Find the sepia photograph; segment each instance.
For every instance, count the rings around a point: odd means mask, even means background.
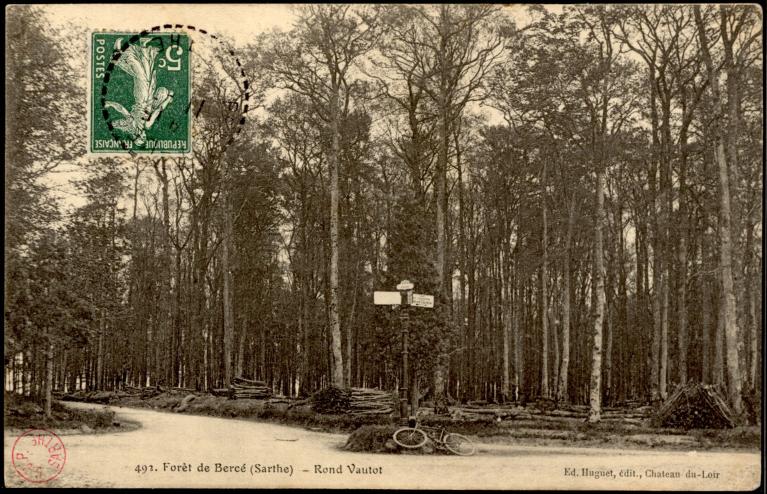
[[[4,487],[500,490],[752,491],[763,487],[763,290],[764,118],[763,11],[757,4],[24,4],[5,7]]]

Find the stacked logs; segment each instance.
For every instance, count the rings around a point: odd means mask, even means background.
[[[499,420],[535,420],[547,422],[584,421],[588,416],[589,406],[575,405],[560,405],[556,410],[548,407],[530,403],[527,407],[508,405],[493,405],[483,406],[475,404],[468,404],[457,407],[451,407],[452,415],[465,420],[478,420],[489,416]],[[644,406],[631,409],[610,407],[603,408],[602,420],[606,422],[616,422],[637,425],[643,425],[652,413],[652,406]]]
[[[331,386],[315,392],[309,400],[314,411],[321,414],[345,414],[358,416],[385,415],[393,412],[397,403],[395,394],[376,389],[362,388],[343,389]]]
[[[392,394],[388,392],[376,389],[360,388],[352,388],[351,391],[349,405],[349,413],[356,415],[381,415],[393,413],[394,409],[393,405],[396,401],[396,397]]]
[[[530,412],[521,407],[485,407],[477,405],[467,405],[460,407],[455,407],[451,408],[451,416],[457,420],[482,420],[490,417],[501,420],[510,420],[531,419]]]
[[[269,399],[272,395],[272,390],[265,382],[261,381],[251,380],[240,377],[234,377],[229,389],[229,397],[233,399]],[[214,395],[217,390],[214,390]]]

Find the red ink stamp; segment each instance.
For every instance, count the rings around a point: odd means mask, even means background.
[[[42,483],[51,481],[59,475],[63,469],[67,459],[66,449],[62,441],[55,433],[42,429],[32,429],[25,432],[16,439],[11,452],[13,465],[18,474],[26,481],[34,483]]]

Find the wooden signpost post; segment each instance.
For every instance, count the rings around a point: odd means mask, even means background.
[[[374,291],[374,305],[401,305],[400,313],[400,317],[402,332],[402,381],[399,389],[400,401],[400,417],[406,420],[409,397],[408,388],[409,378],[408,346],[409,326],[409,316],[407,308],[412,305],[413,306],[427,308],[433,308],[434,304],[434,297],[431,295],[413,294],[414,284],[408,280],[404,280],[396,286],[397,292]]]

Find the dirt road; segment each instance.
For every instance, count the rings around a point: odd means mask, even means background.
[[[118,487],[351,487],[431,489],[473,488],[486,489],[605,489],[628,488],[644,490],[666,489],[739,490],[756,488],[761,477],[759,452],[686,452],[504,446],[480,444],[478,456],[473,457],[366,454],[342,451],[346,435],[322,433],[267,423],[165,413],[146,410],[113,407],[119,418],[141,422],[141,429],[122,433],[61,436],[67,450],[67,462],[60,476],[47,486]],[[4,435],[4,472],[6,486],[26,485],[11,466],[10,453],[16,434],[6,431]],[[76,407],[93,408],[97,405],[71,404]]]

